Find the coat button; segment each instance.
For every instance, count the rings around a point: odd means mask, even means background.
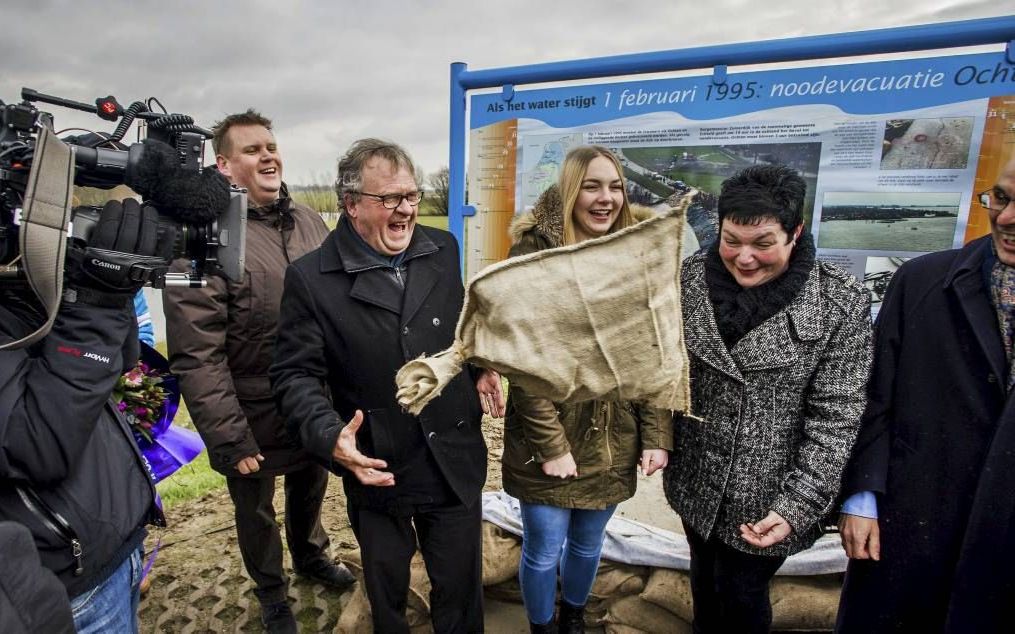
[[[435,327],[439,326],[441,322],[439,318],[435,317],[436,318],[433,318],[432,322]]]
[[[464,430],[466,424],[464,420],[460,420],[456,423],[456,427],[460,430]]]
[[[409,332],[409,328],[408,326],[404,326],[402,330],[402,335],[404,336],[408,336]]]
[[[437,436],[436,432],[432,431],[427,435],[428,440],[433,441],[437,438]]]
[[[997,382],[997,378],[994,373],[990,373],[987,377],[987,382],[993,384]]]

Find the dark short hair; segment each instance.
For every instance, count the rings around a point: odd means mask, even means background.
[[[720,227],[725,218],[737,224],[757,224],[767,217],[775,218],[789,237],[803,221],[803,211],[806,183],[799,173],[785,165],[755,165],[747,168],[733,175],[722,183],[718,204],[718,216]]]
[[[215,123],[212,129],[213,134],[212,143],[213,150],[216,155],[227,155],[230,149],[226,141],[228,132],[231,127],[253,125],[262,126],[272,131],[272,121],[252,108],[248,108],[245,112],[232,114]]]

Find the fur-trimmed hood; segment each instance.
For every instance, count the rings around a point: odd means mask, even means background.
[[[549,247],[560,247],[563,242],[563,224],[562,203],[558,186],[554,184],[541,194],[532,210],[515,216],[509,228],[509,233],[512,245],[518,244],[527,233],[534,233],[541,237],[547,242]],[[632,215],[637,223],[658,215],[650,208],[635,204],[630,204]]]

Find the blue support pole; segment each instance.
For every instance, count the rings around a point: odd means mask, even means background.
[[[467,64],[455,61],[450,68],[450,136],[449,159],[449,203],[448,214],[449,230],[458,241],[460,249],[462,269],[464,273],[465,242],[464,237],[465,174],[466,111],[466,92],[459,78],[466,70]]]

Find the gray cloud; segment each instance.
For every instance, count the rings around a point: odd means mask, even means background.
[[[290,182],[331,179],[336,156],[355,139],[367,135],[390,137],[406,145],[428,172],[447,162],[449,63],[460,60],[477,69],[827,33],[999,15],[1015,8],[1013,0],[897,0],[888,10],[882,0],[788,1],[767,4],[743,0],[685,2],[576,0],[497,2],[406,1],[280,2],[226,0],[219,2],[13,1],[4,6],[5,33],[0,45],[4,69],[0,82],[0,100],[16,101],[22,85],[82,101],[112,93],[123,103],[156,95],[170,111],[189,113],[205,127],[227,113],[255,107],[274,119]],[[107,130],[110,126],[95,118],[53,107],[58,127],[78,125]]]

